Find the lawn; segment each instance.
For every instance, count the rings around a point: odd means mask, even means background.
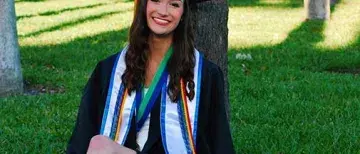
[[[301,0],[231,0],[229,16],[229,49],[228,53],[231,113],[231,126],[236,153],[360,153],[360,76],[360,0],[342,0],[332,8],[331,21],[305,21]],[[17,24],[21,54],[21,61],[28,91],[39,89],[45,92],[35,95],[32,91],[25,95],[0,99],[0,153],[63,153],[73,128],[83,88],[97,62],[120,50],[125,43],[133,11],[133,2],[118,0],[30,0],[17,0],[16,4]],[[252,59],[236,59],[238,54],[250,54]]]

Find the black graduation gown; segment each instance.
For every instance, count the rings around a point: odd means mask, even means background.
[[[223,74],[218,66],[205,59],[204,58],[203,63],[201,86],[198,120],[198,128],[196,148],[197,153],[202,154],[231,154],[235,153],[234,151],[232,139],[230,132],[229,125],[226,115],[224,104],[224,89]],[[100,133],[102,118],[108,91],[108,88],[114,63],[119,53],[118,53],[98,63],[89,80],[85,88],[79,109],[76,124],[74,130],[67,147],[67,153],[86,153],[91,138]],[[137,148],[136,137],[135,118],[133,118],[128,136],[125,142],[125,146],[137,151],[138,153],[159,154],[164,153],[160,132],[160,98],[159,96],[151,112],[149,131],[149,135],[142,151],[140,153]]]

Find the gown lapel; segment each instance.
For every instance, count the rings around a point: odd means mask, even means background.
[[[151,150],[157,142],[161,142],[160,123],[160,97],[158,97],[154,105],[154,107],[152,111],[151,112],[150,120],[149,131],[148,137],[142,150],[140,151],[144,152],[148,152],[151,151]],[[136,132],[136,121],[134,117],[133,116],[131,123],[131,125],[128,136],[125,143],[125,146],[132,149],[137,149],[139,152],[139,147],[136,140],[137,133]]]
[[[160,124],[160,99],[159,95],[155,103],[153,110],[151,111],[150,122],[148,139],[147,140],[142,151],[149,151],[157,142],[161,142]]]

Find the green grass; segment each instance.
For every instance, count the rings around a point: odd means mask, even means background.
[[[276,1],[266,0],[232,0],[228,2],[231,6],[229,17],[229,70],[231,113],[231,125],[236,151],[240,153],[358,153],[360,149],[360,80],[359,75],[333,73],[324,71],[333,68],[360,68],[360,12],[358,0],[343,0],[333,8],[331,21],[305,21],[301,1],[291,0],[280,0]],[[42,85],[48,88],[63,88],[65,92],[56,94],[43,94],[35,96],[18,96],[0,99],[0,153],[63,153],[73,128],[81,96],[81,92],[97,62],[102,59],[120,50],[125,43],[132,14],[132,2],[109,0],[98,1],[94,0],[70,0],[28,1],[18,0],[16,4],[19,40],[21,51],[21,61],[25,80],[32,85]],[[238,53],[252,54],[253,60],[240,60],[235,58]]]
[[[242,6],[242,7],[246,6],[257,7],[269,7],[273,8],[276,7],[291,8],[302,7],[303,5],[303,0],[228,0],[229,5],[232,7],[237,7]]]

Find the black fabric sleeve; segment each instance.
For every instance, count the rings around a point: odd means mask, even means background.
[[[101,126],[101,119],[102,115],[101,111],[103,110],[104,103],[102,103],[104,98],[103,98],[101,88],[102,87],[100,79],[101,79],[101,61],[96,67],[91,76],[84,90],[84,92],[78,112],[77,120],[74,128],[73,133],[68,144],[67,151],[68,154],[86,154],[91,138],[99,133],[99,126]]]
[[[208,135],[211,136],[210,151],[215,154],[234,154],[234,148],[229,126],[229,122],[226,115],[224,96],[224,80],[223,75],[221,70],[217,65],[215,69],[214,67],[211,71],[212,84],[211,87],[211,103],[210,112],[212,116],[211,115],[210,122],[210,130]]]

